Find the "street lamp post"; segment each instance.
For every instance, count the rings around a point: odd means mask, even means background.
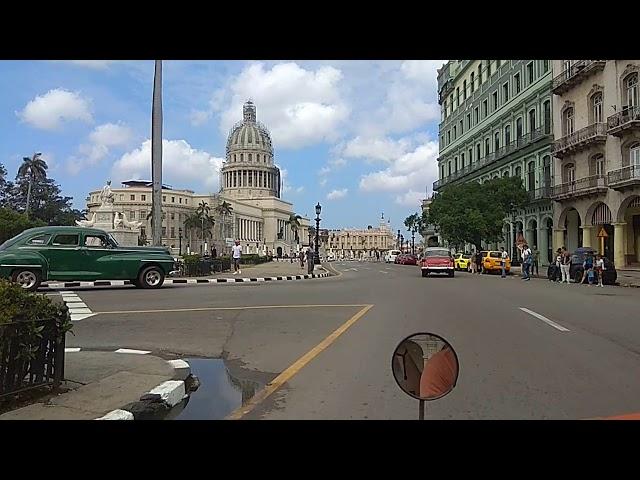
[[[400,249],[400,237],[401,239],[400,229],[398,229],[397,233],[397,237],[396,248]]]
[[[414,226],[412,230],[412,254],[415,255],[415,239],[416,227]]]
[[[318,265],[321,263],[319,257],[319,231],[321,207],[319,201],[315,207],[316,217],[315,221],[316,221],[315,243],[315,247],[314,264]]]
[[[182,253],[182,227],[179,227],[179,254],[181,257]]]
[[[400,249],[404,254],[404,236],[402,235],[400,235]]]

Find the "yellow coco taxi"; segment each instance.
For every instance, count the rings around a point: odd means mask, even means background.
[[[488,273],[497,272],[501,272],[501,265],[502,251],[481,251],[482,259],[483,272]],[[511,262],[510,258],[507,256],[505,268],[507,274],[510,272]]]
[[[461,270],[465,271],[468,270],[471,257],[471,255],[469,254],[465,254],[459,253],[454,256],[454,266],[456,270]]]

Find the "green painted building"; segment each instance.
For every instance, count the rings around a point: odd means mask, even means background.
[[[531,247],[536,245],[540,251],[541,264],[546,265],[551,257],[553,222],[551,197],[553,181],[551,145],[553,140],[552,115],[552,66],[550,60],[451,60],[438,71],[439,102],[441,106],[441,122],[439,128],[439,179],[433,185],[434,193],[450,184],[473,181],[481,183],[502,176],[520,176],[530,196],[530,202],[525,209],[505,220],[504,242],[482,246],[493,249],[505,246],[513,259],[519,258],[517,247],[518,239],[525,238]]]

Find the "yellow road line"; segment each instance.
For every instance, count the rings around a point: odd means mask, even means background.
[[[332,307],[364,307],[369,305],[363,304],[334,304],[324,305],[318,304],[316,305],[277,305],[255,306],[227,307],[209,307],[187,308],[164,309],[146,310],[132,310],[114,311],[94,312],[95,315],[120,314],[156,313],[175,312],[217,311],[218,310],[241,310],[264,309],[289,308],[309,308]]]
[[[231,420],[236,420],[251,412],[254,408],[282,386],[282,385],[288,381],[313,359],[329,346],[352,325],[369,311],[375,305],[367,305],[358,312],[316,346],[296,361],[279,375],[264,389],[257,394],[245,405],[240,407],[225,418]]]

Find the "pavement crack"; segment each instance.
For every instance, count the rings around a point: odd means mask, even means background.
[[[238,311],[233,314],[233,318],[226,320],[222,317],[223,321],[226,321],[230,326],[230,331],[225,340],[222,346],[221,353],[221,358],[227,359],[229,353],[227,350],[227,346],[233,337],[235,333],[236,329],[236,325],[240,320],[238,318],[243,311]]]

